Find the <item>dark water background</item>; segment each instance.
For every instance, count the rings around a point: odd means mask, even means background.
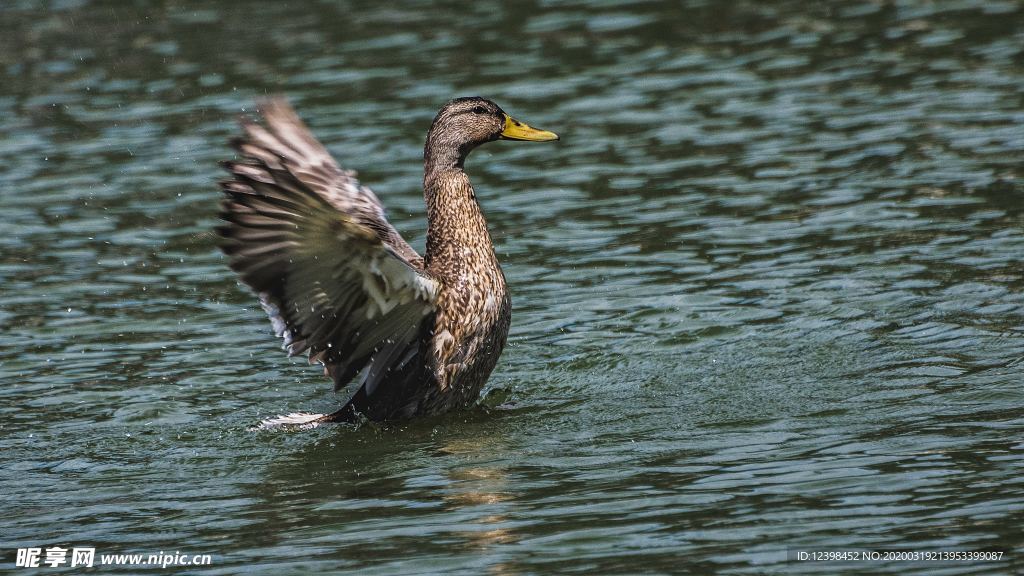
[[[211,574],[357,571],[362,574],[724,573],[1003,574],[1024,571],[1024,5],[997,1],[797,2],[478,2],[467,4],[352,2],[4,2],[0,10],[0,542],[6,571],[18,546],[95,546],[98,553],[175,551],[214,554]],[[329,148],[383,198],[397,227],[421,248],[425,229],[420,187],[422,138],[438,106],[454,95],[485,95],[527,122],[562,134],[557,145],[490,144],[468,162],[513,292],[514,322],[509,345],[487,389],[494,407],[396,427],[330,428],[301,433],[247,431],[262,418],[295,410],[330,411],[340,402],[316,368],[284,358],[255,299],[237,283],[215,246],[216,179],[238,116],[266,93],[287,93]],[[1002,563],[812,565],[787,561],[787,549],[898,548],[1008,551]]]

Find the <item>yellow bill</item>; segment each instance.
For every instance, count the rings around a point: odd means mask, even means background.
[[[501,133],[501,138],[505,139],[527,141],[549,141],[558,140],[559,136],[552,132],[533,128],[513,118],[506,114],[504,129]]]

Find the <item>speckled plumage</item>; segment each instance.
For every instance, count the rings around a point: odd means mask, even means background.
[[[358,413],[378,422],[440,413],[472,403],[489,377],[505,344],[511,313],[510,297],[483,216],[463,165],[466,157],[477,145],[511,135],[509,126],[556,138],[553,134],[536,131],[508,117],[495,103],[479,98],[459,98],[442,107],[430,128],[424,151],[424,187],[428,224],[426,254],[421,258],[391,226],[377,197],[355,179],[354,172],[342,170],[284,100],[272,99],[262,106],[263,125],[243,121],[245,136],[234,143],[242,159],[224,164],[233,177],[221,184],[226,195],[220,216],[228,223],[218,229],[231,266],[258,295],[289,354],[309,353],[310,362],[320,362],[339,389],[355,379],[357,388],[343,408],[332,414],[280,420],[293,423],[352,420]]]

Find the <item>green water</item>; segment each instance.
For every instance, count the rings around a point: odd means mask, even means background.
[[[1014,2],[592,2],[354,3],[186,2],[3,2],[0,15],[0,555],[11,572],[20,547],[93,546],[100,553],[211,553],[206,573],[514,574],[587,573],[1011,574],[1024,570],[1024,9]],[[317,368],[284,357],[255,298],[239,285],[214,244],[220,170],[237,117],[267,93],[285,93],[332,151],[383,199],[397,228],[421,250],[425,227],[420,185],[422,140],[437,108],[452,96],[489,96],[519,119],[562,135],[555,145],[488,144],[467,162],[509,282],[515,310],[509,344],[487,388],[490,407],[399,426],[329,427],[307,432],[247,431],[262,418],[293,411],[331,412],[341,401]],[[787,559],[787,551],[835,549],[1006,550],[1002,562],[814,564]],[[135,566],[97,570],[152,574],[160,569]]]

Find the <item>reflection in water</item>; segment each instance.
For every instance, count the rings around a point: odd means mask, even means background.
[[[513,499],[507,492],[508,486],[504,467],[486,464],[493,461],[496,449],[501,445],[493,438],[483,437],[445,442],[438,451],[465,462],[464,466],[453,469],[449,474],[451,482],[449,490],[444,496],[444,501],[454,508],[464,507],[471,508],[479,507],[484,509],[474,524],[474,529],[458,533],[467,540],[467,545],[485,551],[497,544],[512,544],[518,540],[514,532],[508,528],[509,519],[505,514],[488,512],[494,509],[502,509],[504,503]],[[492,572],[498,574],[512,574],[507,566],[492,567]]]
[[[249,498],[266,504],[256,519],[258,524],[247,529],[257,536],[250,544],[261,549],[276,549],[289,544],[298,532],[305,547],[316,549],[323,562],[391,573],[424,569],[415,558],[401,558],[395,553],[413,546],[429,549],[442,556],[455,557],[470,553],[478,570],[496,574],[518,574],[523,572],[503,549],[520,541],[514,526],[514,498],[504,464],[508,444],[492,426],[495,420],[487,416],[487,422],[468,423],[468,429],[453,429],[446,419],[414,423],[407,427],[380,427],[370,424],[354,429],[347,425],[332,425],[286,435],[285,442],[294,445],[297,451],[268,466],[266,477],[251,481]],[[256,434],[279,439],[281,431],[263,431]],[[377,523],[382,515],[395,522],[388,528]],[[433,519],[440,510],[447,519],[439,522]]]

